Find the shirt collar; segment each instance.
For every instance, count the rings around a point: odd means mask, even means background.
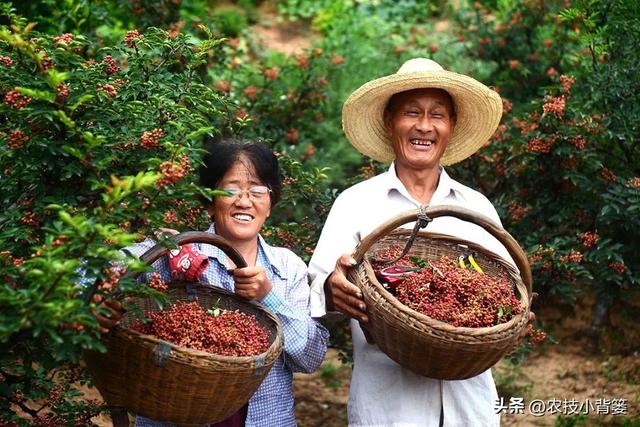
[[[462,197],[461,185],[450,177],[443,167],[439,165],[439,170],[440,176],[437,188],[432,197],[430,205],[441,204],[450,195],[457,198]],[[418,205],[420,204],[413,199],[403,183],[398,177],[396,173],[395,162],[392,162],[386,173],[386,178],[385,186],[388,192],[395,190],[407,198],[413,201]]]
[[[258,260],[266,258],[266,263],[265,268],[269,268],[282,279],[287,278],[282,275],[285,270],[282,260],[275,256],[273,248],[269,245],[266,242],[261,235],[258,235]],[[213,245],[207,244],[200,244],[199,248],[200,252],[209,257],[217,260],[221,264],[225,266],[227,265],[227,257],[221,249]],[[216,234],[215,229],[215,224],[211,223],[210,227],[208,228],[207,233]]]

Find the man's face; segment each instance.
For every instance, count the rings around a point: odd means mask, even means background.
[[[396,94],[391,99],[384,118],[386,128],[389,133],[395,155],[396,167],[414,169],[426,169],[437,168],[455,126],[455,119],[453,103],[448,93],[440,89],[417,89]]]

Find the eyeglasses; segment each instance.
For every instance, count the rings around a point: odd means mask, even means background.
[[[230,197],[234,198],[239,197],[243,194],[248,194],[249,197],[254,200],[262,200],[267,198],[272,191],[271,189],[266,186],[253,186],[248,189],[242,189],[235,187],[222,188],[224,189],[222,190],[230,194]]]

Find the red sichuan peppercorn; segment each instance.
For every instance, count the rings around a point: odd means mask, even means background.
[[[131,328],[142,333],[154,336],[177,345],[216,354],[230,356],[251,356],[261,354],[269,348],[270,333],[260,326],[255,316],[237,311],[222,311],[211,314],[196,302],[187,302],[181,301],[174,304],[167,310],[147,312],[146,316],[151,320],[148,324],[137,320]]]

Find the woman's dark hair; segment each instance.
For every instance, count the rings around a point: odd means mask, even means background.
[[[281,194],[281,182],[278,161],[272,149],[264,141],[233,138],[226,137],[221,139],[207,138],[205,147],[207,151],[203,158],[203,164],[199,171],[199,182],[201,186],[215,189],[224,176],[231,167],[241,156],[245,156],[252,164],[260,181],[271,189],[270,198],[272,207],[279,201]]]

